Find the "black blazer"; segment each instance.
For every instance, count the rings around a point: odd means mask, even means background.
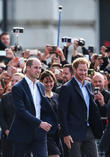
[[[58,94],[54,93],[53,97],[51,99],[53,100],[51,101],[55,103],[53,104],[55,105],[53,109],[52,105],[50,100],[49,102],[49,99],[46,97],[42,97],[42,99],[41,106],[42,104],[41,111],[41,119],[51,124],[52,126],[51,130],[47,133],[50,135],[52,135],[56,134],[56,133],[58,130],[59,119],[58,116]]]
[[[65,136],[71,135],[74,141],[79,141],[84,140],[87,130],[87,109],[82,93],[78,84],[74,78],[71,80],[63,85],[60,91],[59,98],[59,111],[60,121],[62,129],[62,133],[64,137]],[[95,137],[99,138],[102,134],[102,126],[99,112],[94,101],[92,91],[91,85],[90,83],[86,83],[86,87],[89,95],[90,97],[90,102],[89,111],[90,109],[89,116],[89,123],[92,130],[95,136]]]
[[[101,151],[106,151],[110,150],[110,97],[109,99],[109,103],[108,101],[109,106],[108,104],[107,106],[108,120],[108,124],[104,131],[104,133],[101,139],[101,141],[99,147]]]
[[[35,117],[36,114],[35,111],[34,103],[32,97],[30,89],[24,77],[23,79],[16,84],[12,89],[12,91],[15,107],[15,118],[11,127],[8,137],[8,139],[17,142],[31,142],[31,141],[36,139],[41,140],[46,137],[46,132],[42,129],[39,126],[42,120]],[[37,82],[37,84],[36,84],[38,88],[42,99],[42,96],[44,96],[44,87],[41,82]]]
[[[101,91],[101,92],[104,98],[104,104],[105,102],[104,106],[101,106],[99,102],[96,100],[96,105],[97,103],[100,113],[101,117],[105,117],[106,119],[107,115],[107,109],[109,106],[109,102],[108,104],[110,97],[110,92],[109,92],[104,89]],[[104,119],[102,119],[103,127],[103,131],[105,129],[106,125],[106,120]]]
[[[13,120],[14,115],[15,111],[13,99],[12,94],[12,92],[9,92],[11,93],[4,94],[2,97],[0,105],[0,125],[2,129],[3,132],[8,129],[9,129]]]

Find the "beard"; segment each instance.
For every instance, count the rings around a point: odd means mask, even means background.
[[[80,75],[76,73],[75,76],[78,80],[82,82],[83,81],[84,81],[86,76],[84,75]]]

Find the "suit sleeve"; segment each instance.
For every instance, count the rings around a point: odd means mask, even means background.
[[[5,97],[3,96],[0,103],[0,124],[3,130],[4,131],[8,129],[9,129],[6,121],[4,117],[4,114],[5,110],[4,112],[5,108],[4,110],[5,106],[5,99],[4,101]]]
[[[103,126],[100,113],[98,108],[93,98],[91,98],[90,112],[89,121],[91,127],[94,134],[95,138],[99,138],[97,139],[101,138],[103,131]]]
[[[41,120],[37,118],[32,114],[30,113],[28,109],[27,110],[25,105],[27,104],[24,104],[24,94],[22,89],[16,86],[15,85],[12,89],[12,93],[14,101],[16,113],[17,117],[24,121],[28,124],[34,126],[39,126],[41,122]]]
[[[59,115],[61,128],[63,135],[63,136],[67,136],[70,135],[68,128],[68,112],[70,99],[69,95],[68,91],[69,92],[66,86],[62,86],[61,90],[60,88],[59,99]]]

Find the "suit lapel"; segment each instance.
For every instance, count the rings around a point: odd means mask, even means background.
[[[41,85],[38,81],[37,84],[36,84],[39,91],[41,97],[44,96],[44,91],[45,90],[41,89]]]
[[[87,90],[90,97],[92,96],[93,98],[93,93],[91,92],[89,87],[87,82],[86,85],[85,85]]]
[[[34,104],[31,92],[27,82],[24,77],[23,80],[23,84],[26,92],[32,104]]]
[[[80,96],[84,101],[84,98],[81,90],[78,84],[74,78],[71,80],[72,86]]]

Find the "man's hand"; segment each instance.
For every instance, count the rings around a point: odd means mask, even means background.
[[[74,40],[73,46],[75,51],[77,51],[78,45],[78,41],[76,40]]]
[[[11,59],[8,64],[8,66],[10,66],[17,67],[19,62],[19,58],[18,57],[14,57],[16,58]]]
[[[73,51],[72,55],[73,57],[77,55],[78,42],[77,40],[74,40],[73,47]]]
[[[40,128],[41,128],[47,132],[51,129],[52,125],[46,122],[41,122],[40,124]]]
[[[106,56],[107,53],[105,52],[107,48],[105,46],[101,46],[100,51],[102,55],[102,56]]]
[[[6,131],[5,129],[5,133],[8,137],[9,132],[8,128]]]
[[[3,71],[0,76],[0,80],[9,80],[10,82],[10,78],[7,72],[8,71]]]
[[[104,98],[102,94],[100,93],[102,92],[98,92],[98,93],[94,95],[94,98],[96,101],[97,99],[101,107],[102,106],[103,108],[104,104]]]
[[[12,49],[7,48],[5,49],[6,53],[6,57],[8,58],[12,58],[13,60],[14,56]]]
[[[71,136],[65,136],[64,138],[64,142],[68,148],[69,149],[71,149],[71,143],[75,143],[74,142]]]
[[[56,54],[59,54],[57,55],[61,57],[61,61],[64,61],[65,59],[65,57],[62,50],[60,49],[62,48],[57,47],[56,52]]]

